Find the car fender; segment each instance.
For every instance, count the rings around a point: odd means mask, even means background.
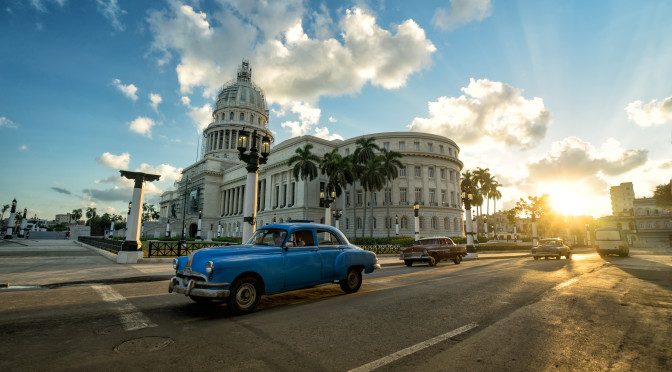
[[[212,281],[219,282],[227,282],[231,283],[242,274],[252,272],[260,276],[263,281],[265,288],[265,292],[268,294],[276,293],[282,290],[282,286],[284,282],[284,256],[276,254],[267,255],[261,254],[250,254],[216,258],[211,261],[214,263],[214,272],[212,277]]]

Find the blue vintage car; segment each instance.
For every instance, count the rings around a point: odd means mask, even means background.
[[[183,293],[196,302],[208,302],[214,299],[225,299],[230,312],[237,314],[246,314],[254,311],[262,295],[267,295],[329,283],[339,283],[342,290],[349,294],[358,291],[362,282],[362,272],[369,273],[380,267],[375,254],[352,245],[338,229],[324,224],[292,222],[268,225],[257,230],[245,245],[202,249],[174,260],[175,276],[170,279],[169,292]]]

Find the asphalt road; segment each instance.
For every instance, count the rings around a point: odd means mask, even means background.
[[[534,260],[527,258],[470,261],[459,264],[442,263],[437,266],[391,266],[364,276],[364,283],[358,294],[344,295],[336,284],[265,297],[256,313],[231,318],[222,304],[200,306],[181,295],[167,293],[167,281],[121,283],[117,284],[91,283],[47,289],[0,290],[0,371],[62,370],[87,371],[173,370],[292,371],[439,371],[454,370],[477,371],[601,370],[608,371],[672,371],[672,262],[670,249],[631,250],[631,258],[608,257],[603,259],[593,253],[575,254],[572,260]]]

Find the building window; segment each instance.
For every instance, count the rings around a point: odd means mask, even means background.
[[[390,150],[390,143],[388,142],[384,142],[383,144],[383,148],[387,150]]]
[[[447,216],[445,219],[444,217],[444,230],[450,230],[450,220]]]
[[[444,154],[444,147],[443,145],[439,145],[440,154]]]
[[[279,205],[280,187],[279,185],[276,185],[275,190],[275,207],[276,209]]]
[[[363,202],[362,197],[362,191],[357,191],[357,206],[362,206]]]
[[[250,122],[253,123],[254,123],[254,116],[252,113],[250,116]]]
[[[420,144],[419,142],[415,142],[414,145],[416,151],[420,151]]]
[[[415,188],[415,202],[416,202],[420,203],[422,200],[422,189],[420,188]]]
[[[430,167],[429,169],[428,167],[428,177],[430,178],[434,178],[434,168]]]
[[[403,166],[399,168],[399,177],[406,177],[406,166]]]
[[[399,150],[405,150],[405,142],[401,141],[403,142],[399,142]]]
[[[407,229],[408,227],[408,218],[404,216],[401,217],[401,222],[400,224],[402,229]]]
[[[377,227],[377,220],[374,216],[374,218],[372,218],[373,228],[374,229],[378,228]]]
[[[294,182],[292,182],[291,187],[291,205],[294,205],[295,203],[296,187],[296,183]]]
[[[229,119],[230,120],[234,120],[234,112],[230,112]]]
[[[361,217],[357,217],[357,229],[361,229],[362,227],[362,221]]]
[[[351,149],[347,148],[345,150],[345,155],[348,156],[350,155],[350,150]]]
[[[446,203],[446,192],[442,190],[441,193],[441,202],[444,206]]]
[[[440,169],[440,175],[441,179],[444,179],[445,181],[446,177],[446,173],[445,169]]]
[[[455,192],[453,191],[451,191],[450,196],[450,201],[454,208],[456,205],[455,196]]]
[[[241,112],[239,116],[239,120],[242,121],[244,121],[244,113]]]
[[[431,229],[435,230],[438,229],[438,217],[434,216],[431,220]]]
[[[421,168],[416,166],[414,169],[414,176],[417,177],[421,177]]]
[[[454,173],[451,169],[450,174],[450,181],[453,182],[455,181],[455,171]]]
[[[428,143],[427,146],[427,151],[429,152],[433,152],[433,145],[432,143]]]
[[[282,206],[284,207],[287,203],[287,184],[284,184],[283,187],[283,202]]]
[[[429,200],[431,204],[435,203],[435,191],[434,189],[430,189],[429,192]]]
[[[419,218],[418,216],[419,222],[419,227],[421,230],[424,229],[424,219],[421,215]]]
[[[407,189],[405,188],[400,188],[400,203],[407,203]]]

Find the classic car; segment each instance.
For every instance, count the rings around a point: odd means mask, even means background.
[[[571,248],[565,244],[563,240],[559,238],[550,238],[546,239],[541,239],[536,247],[531,248],[531,253],[532,257],[536,260],[543,257],[546,258],[553,257],[559,259],[564,255],[566,259],[570,259],[572,254]]]
[[[262,295],[267,295],[314,286],[325,283],[338,283],[344,292],[353,293],[358,291],[362,283],[362,272],[369,273],[380,268],[375,253],[360,248],[351,244],[339,230],[325,224],[289,222],[267,225],[258,229],[245,245],[210,248],[196,251],[187,256],[177,258],[172,262],[177,274],[169,282],[169,291],[184,294],[196,302],[203,303],[216,299],[225,299],[229,311],[234,314],[246,314],[255,310]]]
[[[415,245],[403,249],[400,254],[400,260],[403,260],[406,265],[410,267],[415,262],[427,262],[430,266],[434,266],[442,260],[451,260],[458,265],[466,254],[466,248],[457,246],[449,237],[428,237],[419,239]]]

